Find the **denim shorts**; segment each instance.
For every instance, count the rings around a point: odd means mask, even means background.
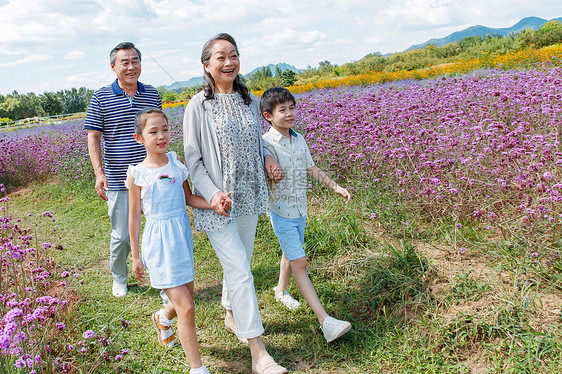
[[[298,218],[284,218],[272,212],[269,212],[270,218],[274,232],[277,237],[283,252],[289,261],[295,260],[300,258],[305,257],[304,247],[304,235],[306,223],[306,215]]]

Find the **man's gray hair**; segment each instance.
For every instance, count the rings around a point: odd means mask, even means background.
[[[123,50],[134,49],[139,57],[139,61],[141,61],[141,54],[140,50],[138,50],[132,42],[120,42],[116,47],[112,49],[109,56],[110,58],[110,63],[114,66],[115,62],[116,55],[119,50]]]

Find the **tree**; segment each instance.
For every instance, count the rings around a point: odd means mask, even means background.
[[[67,114],[82,112],[86,111],[90,100],[94,90],[90,90],[84,87],[80,87],[79,89],[73,88],[69,90],[59,91],[58,90],[57,94],[61,99],[64,109],[64,113]]]
[[[20,94],[16,91],[13,91],[12,94],[8,95],[2,106],[4,110],[9,113],[8,117],[15,120],[20,119],[44,116],[46,113],[42,108],[40,99],[33,93],[29,93],[25,95]]]
[[[328,75],[332,74],[337,66],[338,65],[333,65],[327,60],[319,62],[319,66],[318,70],[321,74],[322,75]]]
[[[270,67],[266,66],[256,70],[246,78],[246,84],[250,90],[265,90],[271,87],[277,86],[281,84],[281,80],[279,76],[273,77]]]
[[[167,91],[165,86],[161,85],[162,86],[158,86],[157,89],[158,92],[160,97],[162,98],[164,95],[166,91]]]
[[[169,90],[170,91],[165,91],[163,95],[161,97],[163,102],[172,102],[177,101],[177,99],[176,95],[173,91]]]
[[[61,98],[56,94],[52,92],[46,92],[38,97],[41,101],[41,105],[46,114],[50,116],[56,115],[63,114],[64,108]]]
[[[283,86],[286,87],[293,85],[296,81],[296,74],[294,71],[287,69],[280,74],[281,81]]]
[[[562,42],[562,23],[559,21],[549,21],[544,24],[540,29],[535,32],[535,37],[537,46],[541,47],[550,45]]]
[[[0,117],[15,119],[22,119],[15,116],[20,112],[19,101],[12,96],[11,95],[7,95],[4,100],[0,104]]]

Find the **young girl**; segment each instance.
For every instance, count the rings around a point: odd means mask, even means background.
[[[170,329],[173,319],[177,314],[178,320],[177,333],[191,367],[190,373],[209,373],[201,361],[195,327],[193,295],[194,289],[193,239],[189,219],[185,208],[187,204],[201,209],[210,208],[204,199],[192,194],[187,181],[188,171],[174,152],[166,152],[170,142],[170,134],[167,116],[160,110],[155,108],[146,108],[138,113],[135,119],[135,140],[145,146],[147,155],[141,163],[128,169],[126,185],[129,190],[129,226],[134,274],[139,281],[144,278],[143,264],[148,270],[152,287],[163,290],[170,301],[165,308],[153,313],[152,319],[156,326],[160,344],[172,347],[174,343],[174,336]],[[139,255],[139,240],[141,220],[141,206],[146,218],[142,239],[142,261]],[[228,210],[229,199],[225,199],[223,203]]]

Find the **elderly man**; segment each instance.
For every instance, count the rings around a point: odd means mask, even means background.
[[[155,87],[138,82],[141,71],[141,53],[131,42],[124,42],[117,45],[110,53],[110,65],[117,77],[113,83],[96,91],[91,99],[85,120],[84,129],[88,130],[88,150],[96,178],[95,189],[99,197],[107,201],[109,215],[111,220],[110,267],[113,277],[112,294],[117,297],[126,296],[128,272],[127,260],[130,250],[128,223],[128,192],[124,184],[128,165],[140,163],[145,156],[144,146],[136,142],[133,136],[134,130],[134,118],[137,112],[146,107],[154,107],[161,108],[161,100]],[[101,142],[103,134],[103,164],[102,159]]]

